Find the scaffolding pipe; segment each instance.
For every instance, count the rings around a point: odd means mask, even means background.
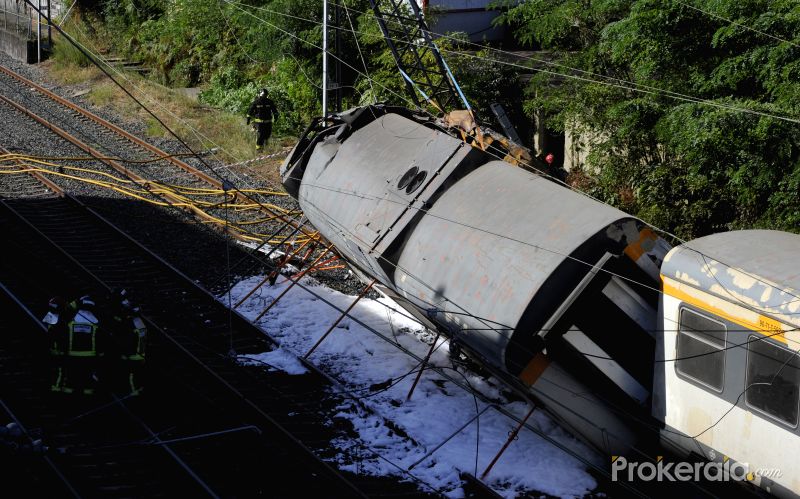
[[[255,323],[262,317],[284,296],[297,284],[304,273],[300,271],[295,277],[295,279],[286,279],[291,281],[290,285],[276,298],[273,300],[274,301],[251,322]],[[322,259],[322,257],[328,253],[333,246],[331,243],[315,260],[311,265],[307,271],[311,271],[318,261]]]
[[[433,352],[440,337],[440,332],[437,331],[437,334],[426,356],[423,360],[420,368],[407,396],[406,401],[410,400],[415,389]]]
[[[343,312],[329,328],[311,348],[303,357],[303,359],[307,359],[324,340],[334,329],[349,313],[361,299],[372,287],[375,283],[377,279],[373,279],[360,293],[347,309]]]
[[[509,435],[509,437],[498,453],[493,459],[480,477],[480,480],[484,480],[501,456],[510,445],[512,441],[516,439],[520,431],[537,407],[534,405],[523,419]]]

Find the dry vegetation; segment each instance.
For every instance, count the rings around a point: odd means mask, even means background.
[[[251,159],[256,156],[254,132],[246,125],[244,116],[237,115],[202,104],[179,90],[169,88],[131,71],[118,72],[113,68],[112,75],[133,95],[196,151],[204,151],[216,148],[216,157],[228,164]],[[56,56],[42,65],[49,73],[50,77],[58,83],[88,90],[84,97],[95,106],[109,108],[127,120],[136,120],[145,124],[147,136],[171,138],[170,133],[154,118],[98,69],[93,65],[86,65],[87,61],[70,49],[61,54],[56,49]],[[271,160],[254,164],[256,171],[251,170],[249,174],[259,174],[276,180],[279,161]],[[277,138],[273,137],[264,152],[259,151],[259,155],[280,151],[293,144],[295,138]],[[60,46],[68,43],[62,40]],[[102,47],[96,51],[104,52]]]

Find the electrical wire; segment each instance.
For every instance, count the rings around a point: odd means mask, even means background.
[[[754,32],[780,42],[786,43],[796,47],[800,48],[800,45],[794,42],[776,36],[754,28],[737,22],[719,15],[684,2],[680,0],[674,0],[676,3],[691,9],[698,11],[707,15],[744,29]]]
[[[798,124],[800,119],[723,104],[714,101],[614,77],[602,75],[546,60],[534,58],[496,49],[486,45],[468,41],[448,35],[426,30],[427,34],[478,47],[483,50],[507,54],[520,59],[528,59],[536,62],[559,67],[589,76],[609,80],[606,81],[521,65],[499,59],[492,59],[462,51],[440,48],[439,51],[474,59],[486,60],[503,65],[577,80],[585,82],[594,83],[651,95],[663,95],[678,100],[708,105],[714,107],[740,112],[763,116]],[[264,7],[254,6],[247,6],[255,9],[286,17],[311,23],[320,24],[316,20],[279,12]],[[347,29],[339,26],[331,26],[335,29],[350,31],[354,34],[369,35],[369,33]],[[393,41],[410,45],[414,45],[413,41],[394,38],[389,38]],[[223,0],[230,4],[236,4],[231,0]],[[367,12],[351,9],[357,12],[365,13]],[[398,23],[399,21],[388,21]]]
[[[573,191],[581,194],[600,203],[605,204],[604,202],[584,192],[579,190],[563,181],[551,175],[543,174],[545,176],[568,188]],[[644,223],[655,230],[661,233],[669,236],[687,247],[690,247],[688,242],[668,231],[645,221]],[[317,23],[317,21],[297,16],[294,16],[286,14],[286,16],[309,22]],[[279,27],[252,14],[249,14],[252,16],[279,30]],[[279,15],[283,15],[285,14],[265,8],[253,7],[255,8]],[[504,159],[497,155],[490,152],[491,151],[485,151],[489,154],[501,160]],[[230,4],[238,7],[235,2],[228,0],[223,0]],[[763,282],[763,280],[757,276],[751,275],[749,276]],[[321,48],[309,42],[305,42],[320,50]],[[367,76],[362,73],[351,66],[349,66],[363,76]],[[532,168],[533,166],[522,161],[521,163]],[[360,32],[352,31],[354,35],[364,33]],[[296,37],[300,41],[304,42],[306,41]],[[800,300],[800,296],[796,296],[794,297]],[[243,12],[248,13],[242,9],[238,8]],[[465,54],[474,58],[471,54]],[[394,40],[398,42],[403,40]],[[411,102],[407,99],[404,99],[408,102]],[[800,120],[795,120],[799,123],[800,123]],[[778,116],[770,116],[776,118]],[[772,283],[764,283],[770,285]],[[334,54],[333,56],[339,59]]]
[[[227,181],[234,191],[240,194],[247,199],[253,199],[240,191],[238,187],[225,177],[209,164],[199,155],[177,134],[160,118],[131,93],[125,86],[120,83],[100,64],[91,58],[85,49],[60,27],[55,25],[56,30],[85,56],[97,67],[118,87],[140,107],[144,110],[154,119],[172,136],[187,150],[195,156],[206,168],[223,182]],[[41,15],[41,10],[35,7],[30,0],[24,0],[29,7]]]

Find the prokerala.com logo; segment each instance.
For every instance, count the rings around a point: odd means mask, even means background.
[[[646,481],[698,481],[702,480],[715,481],[752,481],[757,476],[768,476],[774,478],[779,478],[781,474],[780,470],[759,470],[755,472],[751,472],[747,463],[739,463],[726,458],[721,462],[664,462],[663,456],[659,456],[656,462],[642,462],[628,461],[624,456],[612,456],[612,481],[624,480],[631,481],[637,480]]]

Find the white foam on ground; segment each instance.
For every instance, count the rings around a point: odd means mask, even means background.
[[[293,375],[304,374],[309,371],[300,361],[297,356],[281,347],[272,351],[255,354],[246,354],[238,356],[237,360],[243,364],[248,365],[261,365],[271,370],[279,370]]]
[[[351,311],[352,315],[391,341],[387,342],[348,317],[342,320],[310,357],[310,361],[341,382],[375,413],[371,415],[352,403],[342,407],[338,416],[350,420],[363,443],[382,457],[375,459],[358,456],[352,441],[333,442],[341,452],[337,458],[340,467],[355,472],[378,475],[399,475],[420,460],[410,472],[420,480],[454,498],[463,497],[459,473],[467,472],[480,476],[504,444],[517,423],[433,371],[425,371],[411,399],[406,400],[420,362],[398,350],[394,343],[424,358],[435,336],[414,321],[384,307],[401,308],[389,299],[378,300],[364,299]],[[596,482],[582,463],[527,429],[523,429],[494,466],[485,481],[496,491],[507,498],[531,490],[562,497],[581,496],[596,488]],[[260,327],[282,345],[278,350],[251,357],[291,373],[293,364],[286,359],[305,354],[340,315],[338,311],[299,286],[294,286],[259,322]],[[523,402],[505,400],[499,383],[476,376],[462,369],[454,370],[445,340],[440,338],[429,363],[447,370],[452,377],[470,385],[519,418],[525,417],[531,406]],[[545,414],[537,411],[529,420],[530,424],[579,455],[598,463],[601,458],[558,426]],[[251,320],[260,314],[289,284],[283,276],[275,286],[262,286],[237,310]],[[356,299],[325,287],[304,277],[302,284],[343,311]],[[255,276],[238,283],[231,292],[234,304],[264,278]],[[401,437],[385,426],[386,419],[411,437]],[[484,409],[483,414],[457,434],[452,435]]]

